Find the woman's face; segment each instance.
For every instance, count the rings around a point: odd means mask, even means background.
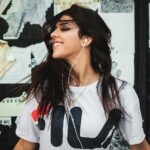
[[[69,61],[73,59],[78,55],[81,50],[82,46],[81,45],[82,40],[81,39],[79,36],[79,28],[73,19],[69,16],[63,15],[57,23],[55,27],[55,30],[50,34],[51,40],[52,45],[53,53],[52,57],[56,59],[58,58],[60,59],[64,59]]]

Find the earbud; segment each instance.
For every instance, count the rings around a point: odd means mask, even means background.
[[[86,44],[88,40],[86,39],[84,39],[84,43]]]
[[[84,39],[82,45],[84,48],[86,45],[88,40],[86,39]]]

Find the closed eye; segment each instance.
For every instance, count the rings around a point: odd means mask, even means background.
[[[61,27],[60,30],[63,31],[67,31],[71,29],[72,28],[65,27]]]

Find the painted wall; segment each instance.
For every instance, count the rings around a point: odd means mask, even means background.
[[[111,30],[112,32],[112,42],[111,46],[112,50],[112,61],[113,59],[112,74],[119,78],[127,81],[134,85],[134,56],[135,52],[134,25],[134,4],[133,0],[80,0],[76,1],[70,0],[63,1],[59,0],[54,0],[54,2],[51,0],[10,0],[0,0],[0,132],[0,147],[6,150],[13,146],[17,139],[14,133],[16,125],[16,116],[18,116],[21,109],[24,104],[19,102],[24,98],[25,94],[24,91],[15,92],[11,90],[20,85],[24,84],[28,86],[27,79],[24,79],[26,76],[32,73],[32,69],[43,60],[47,53],[46,47],[42,40],[41,33],[41,29],[43,24],[48,17],[52,17],[54,13],[55,14],[68,7],[75,2],[91,8],[99,13]],[[4,144],[8,140],[10,144]]]

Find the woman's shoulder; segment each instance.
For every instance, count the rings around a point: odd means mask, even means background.
[[[122,92],[127,91],[125,92],[130,91],[135,91],[134,88],[132,84],[124,80],[122,80],[117,78],[115,79],[116,81],[117,87],[119,91],[120,92]]]
[[[138,103],[139,103],[139,99],[135,90],[132,84],[129,83],[129,82],[117,79],[116,78],[117,87],[118,85],[119,94],[121,102],[121,103],[127,105],[128,108],[130,103],[130,106],[132,106]]]
[[[23,110],[27,110],[27,111],[31,112],[36,108],[37,108],[39,104],[38,103],[37,99],[35,97],[31,97],[33,98],[27,99],[24,103]]]

